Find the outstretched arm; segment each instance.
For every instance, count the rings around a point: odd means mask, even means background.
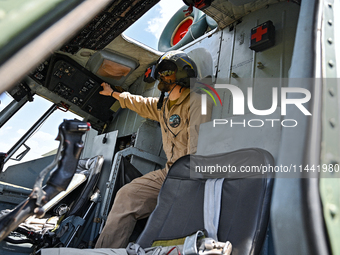
[[[130,93],[126,92],[122,93],[114,91],[109,84],[104,82],[100,85],[103,87],[103,90],[99,92],[102,95],[109,96],[113,97],[119,101],[122,108],[127,108],[135,112],[141,116],[141,117],[146,118],[157,121],[159,121],[159,113],[157,110],[157,106],[158,98],[148,97],[144,97],[136,95],[131,95]]]
[[[101,84],[102,88],[103,86],[103,90],[98,93],[102,95],[114,97],[115,99],[119,100],[119,95],[122,93],[114,91],[109,84],[104,82],[104,83]]]

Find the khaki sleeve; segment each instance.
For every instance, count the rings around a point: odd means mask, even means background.
[[[119,95],[119,102],[122,108],[127,108],[135,112],[142,117],[157,121],[159,121],[159,112],[157,109],[158,98],[152,97],[144,97],[136,95],[132,95],[128,92],[124,92]]]
[[[202,116],[201,111],[201,104],[199,99],[198,97],[193,101],[191,102],[190,109],[190,118],[188,130],[189,138],[188,148],[187,148],[189,153],[192,154],[196,153],[197,149],[197,145],[199,133],[200,124],[203,123],[207,122],[211,120],[212,112],[212,103],[208,102],[207,109],[207,114]]]

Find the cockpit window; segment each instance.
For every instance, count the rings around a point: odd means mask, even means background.
[[[2,92],[4,93],[0,94],[0,114],[1,112],[1,111],[13,101],[12,97],[9,96],[9,94],[8,96],[6,92]]]
[[[41,0],[37,1],[27,0],[17,0],[15,1],[1,1],[0,10],[0,28],[1,32],[0,41],[0,47],[4,46],[9,40],[25,29],[31,24],[50,10],[54,8],[57,4],[61,2],[60,0],[54,1],[47,1]],[[20,16],[20,19],[16,18]]]
[[[28,153],[19,161],[14,160],[22,153],[27,149],[25,146],[21,146],[19,150],[4,164],[4,170],[6,170],[9,166],[40,158],[51,154],[55,154],[60,142],[55,140],[58,133],[58,125],[65,119],[72,119],[76,118],[81,120],[82,118],[70,112],[63,112],[59,110],[55,110],[52,114],[42,125],[24,144],[30,148]],[[16,143],[31,127],[52,105],[52,103],[35,94],[33,102],[28,102],[7,122],[0,128],[0,152],[7,153]],[[11,100],[10,96],[6,95],[6,101]],[[4,109],[1,103],[0,111]],[[0,99],[4,98],[3,93]]]
[[[169,20],[185,3],[181,0],[169,0],[167,1],[161,1],[156,5],[152,8],[137,21],[124,32],[124,35],[129,37],[142,43],[158,51],[158,41],[163,30]]]

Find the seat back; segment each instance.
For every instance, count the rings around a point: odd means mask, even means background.
[[[274,161],[272,155],[266,151],[261,149],[244,149],[236,151],[217,155],[204,156],[188,155],[181,158],[172,166],[164,183],[159,193],[157,206],[151,215],[144,230],[136,242],[144,248],[150,247],[155,240],[171,240],[190,235],[201,229],[204,229],[204,215],[203,211],[204,199],[204,192],[206,179],[198,178],[193,178],[190,175],[190,163],[195,162],[194,164],[227,166],[230,164],[240,170],[242,166],[258,166],[273,165]],[[221,207],[218,231],[218,237],[219,241],[230,241],[233,246],[233,255],[244,254],[259,254],[264,241],[269,219],[270,200],[272,192],[273,180],[272,175],[262,176],[251,174],[252,176],[248,174],[247,178],[240,178],[236,176],[232,178],[225,178],[222,189]]]

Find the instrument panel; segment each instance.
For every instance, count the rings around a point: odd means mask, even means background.
[[[101,84],[103,81],[85,68],[80,65],[76,62],[68,57],[63,55],[56,55],[51,61],[52,68],[50,68],[47,79],[48,79],[48,89],[63,98],[67,101],[79,107],[86,112],[100,120],[105,122],[110,121],[113,117],[114,113],[110,108],[117,100],[112,97],[104,96],[98,93],[102,90]]]
[[[100,85],[95,81],[87,76],[79,72],[76,72],[76,68],[74,66],[63,60],[58,60],[55,65],[51,82],[53,81],[53,86],[51,86],[51,90],[55,93],[67,100],[82,108],[85,102],[89,95],[93,94],[93,88],[97,87]]]
[[[30,77],[41,84],[49,90],[63,99],[62,102],[68,105],[73,105],[77,106],[82,110],[88,113],[99,120],[105,122],[110,122],[113,118],[115,111],[112,110],[112,106],[118,101],[112,97],[104,96],[98,93],[102,90],[101,83],[104,81],[72,59],[62,54],[55,54],[48,60],[44,62],[44,69],[41,65],[29,75]],[[116,91],[122,92],[122,88],[111,86]]]

